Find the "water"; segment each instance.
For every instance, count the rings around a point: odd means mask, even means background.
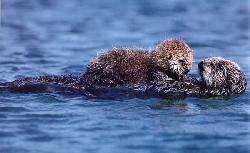
[[[164,0],[160,1],[138,0],[117,1],[113,0],[100,1],[96,0],[87,1],[73,0],[2,0],[0,54],[0,82],[9,81],[26,76],[34,76],[48,74],[67,74],[71,73],[78,74],[84,71],[85,65],[99,53],[116,46],[152,48],[160,41],[168,37],[176,37],[184,39],[194,50],[194,61],[191,73],[197,73],[197,63],[206,57],[219,56],[235,61],[240,65],[250,85],[250,46],[249,41],[250,37],[249,28],[250,23],[249,6],[249,0],[243,0],[239,1],[229,0],[198,1],[194,0]],[[189,97],[184,100],[169,101],[155,98],[147,99],[139,99],[135,98],[116,100],[88,99],[79,95],[64,95],[44,93],[38,94],[0,93],[0,153],[38,153],[99,152],[104,153],[123,152],[153,152],[250,152],[250,92],[248,87],[245,93],[238,97],[227,99],[201,99]]]

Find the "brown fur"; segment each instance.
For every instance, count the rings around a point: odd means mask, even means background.
[[[178,39],[169,39],[160,43],[152,52],[148,52],[142,49],[116,48],[114,48],[106,53],[98,57],[92,62],[87,66],[87,70],[84,76],[86,78],[86,82],[91,85],[106,86],[113,87],[121,85],[137,84],[149,81],[150,75],[153,71],[159,71],[163,72],[172,78],[177,79],[181,78],[191,69],[192,61],[192,51],[190,47],[184,42]]]
[[[11,82],[8,82],[0,84],[0,91],[6,90],[10,91],[21,92],[61,92],[69,94],[70,93],[80,93],[87,96],[95,97],[104,95],[118,97],[126,95],[129,96],[159,96],[163,98],[176,97],[180,96],[183,97],[188,96],[207,97],[220,96],[243,93],[245,90],[247,85],[246,80],[238,65],[231,61],[218,57],[209,58],[204,60],[198,64],[199,70],[201,77],[200,81],[193,78],[186,78],[182,81],[170,79],[169,76],[160,71],[153,72],[151,81],[145,82],[145,80],[149,75],[145,75],[146,67],[142,68],[143,71],[137,71],[138,69],[134,67],[137,63],[133,63],[137,57],[137,55],[147,55],[146,52],[138,50],[135,52],[128,49],[124,49],[118,52],[114,49],[113,51],[109,52],[109,56],[105,55],[98,57],[104,61],[110,58],[117,59],[110,62],[115,63],[120,60],[120,64],[115,64],[116,68],[112,69],[108,68],[102,68],[103,64],[98,64],[98,62],[94,61],[93,71],[89,71],[83,76],[75,76],[71,75],[65,76],[57,75],[47,76],[29,77]],[[128,88],[110,88],[108,87],[120,85],[117,83],[124,84],[131,81],[136,82],[144,81],[140,84],[134,84]],[[122,64],[125,60],[118,59],[122,56],[129,54],[132,58],[128,65],[126,59],[126,64]],[[131,66],[135,68],[130,71],[118,71],[125,66]],[[118,72],[123,73],[122,78],[116,78],[116,76],[120,76]],[[127,75],[134,80],[127,80]],[[144,64],[140,65],[144,67]],[[106,73],[103,73],[104,69]],[[109,81],[111,82],[104,82]]]
[[[123,85],[128,83],[133,84],[139,83],[144,81],[148,79],[147,72],[147,65],[149,62],[148,53],[145,51],[141,49],[118,48],[113,48],[112,50],[98,57],[92,62],[87,66],[87,70],[85,74],[84,75],[88,83],[91,85],[108,86],[113,87],[117,85]]]
[[[169,40],[162,41],[156,48],[156,49],[151,52],[151,58],[156,69],[163,70],[161,71],[170,73],[170,76],[173,76],[180,77],[187,73],[191,68],[192,66],[193,55],[192,54],[192,50],[184,41],[177,39],[167,39]]]

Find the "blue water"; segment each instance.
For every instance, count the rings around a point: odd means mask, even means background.
[[[67,74],[71,73],[78,74],[82,73],[90,60],[100,53],[115,46],[152,48],[160,41],[169,37],[178,37],[186,41],[194,49],[194,61],[191,73],[197,73],[197,63],[206,57],[219,56],[235,61],[240,65],[250,86],[250,5],[250,0],[214,0],[210,1],[202,0],[163,0],[159,1],[147,0],[128,0],[124,1],[108,0],[103,1],[93,0],[89,1],[85,0],[2,0],[0,42],[0,82],[9,81],[27,76],[35,76],[47,74]],[[80,152],[121,153],[134,152],[139,153],[180,152],[229,152],[233,153],[240,152],[250,152],[250,91],[248,87],[245,93],[238,97],[227,99],[209,99],[187,98],[183,100],[170,101],[156,98],[146,99],[135,98],[116,100],[88,99],[79,95],[64,95],[48,93],[31,94],[0,92],[0,153],[76,153]]]

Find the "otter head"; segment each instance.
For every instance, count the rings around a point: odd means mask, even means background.
[[[177,79],[181,79],[191,69],[193,56],[192,55],[192,50],[184,41],[177,39],[169,39],[161,42],[156,48],[156,49],[151,52],[151,58],[153,62],[153,66],[158,70],[163,72],[167,74],[171,77]]]
[[[199,72],[201,76],[202,81],[206,87],[208,87],[212,92],[217,95],[228,94],[236,94],[244,92],[246,88],[246,81],[243,74],[240,69],[239,65],[231,61],[224,59],[220,57],[211,57],[213,58],[208,58],[199,63],[198,66]]]

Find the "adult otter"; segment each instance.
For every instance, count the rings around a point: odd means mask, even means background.
[[[238,94],[244,92],[246,88],[247,84],[246,80],[243,74],[240,69],[240,66],[234,62],[224,59],[220,57],[212,57],[214,58],[209,58],[204,60],[198,64],[199,72],[203,81],[203,84],[205,84],[205,89],[202,94],[205,95],[209,95],[207,94],[214,95],[221,95]]]
[[[165,98],[171,96],[189,96],[204,97],[219,96],[235,94],[239,94],[244,92],[247,84],[243,74],[241,71],[239,66],[235,63],[220,57],[211,57],[213,58],[208,58],[200,62],[198,65],[199,74],[202,76],[200,81],[190,78],[186,78],[182,81],[177,80],[170,78],[164,73],[160,71],[155,71],[152,76],[153,77],[151,81],[146,83],[132,85],[125,88],[121,88],[122,92],[126,92],[126,94],[133,95],[153,96]],[[37,91],[54,92],[60,90],[64,90],[68,91],[79,92],[85,95],[95,96],[99,96],[107,91],[106,89],[114,89],[111,91],[116,91],[120,88],[89,88],[88,84],[84,78],[76,76],[43,76],[41,77],[33,77],[15,81],[3,84],[5,89],[12,91],[28,91],[32,92]]]
[[[184,41],[177,39],[169,39],[162,41],[152,52],[148,52],[142,49],[118,48],[114,48],[106,53],[98,57],[87,66],[87,70],[83,77],[88,81],[85,81],[94,86],[115,87],[123,85],[129,85],[146,83],[151,79],[151,75],[153,71],[159,71],[163,72],[171,78],[177,79],[181,79],[191,68],[192,64],[192,50]]]
[[[205,97],[222,96],[226,95],[239,94],[244,92],[246,88],[247,84],[246,80],[243,73],[241,71],[239,66],[234,62],[225,59],[221,57],[211,57],[213,58],[208,58],[202,61],[198,65],[198,70],[201,78],[200,81],[191,78],[183,81],[170,80],[163,73],[160,78],[158,76],[155,80],[148,84],[146,88],[143,86],[138,88],[139,90],[143,90],[148,93],[157,93],[162,96],[175,95],[192,96],[201,97]]]

